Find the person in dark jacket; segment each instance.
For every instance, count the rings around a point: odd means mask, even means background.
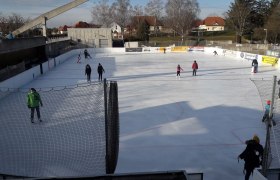
[[[89,57],[91,60],[92,58],[88,52],[86,48],[84,51],[85,60],[86,59]]]
[[[85,74],[87,77],[87,81],[90,82],[91,80],[91,68],[89,64],[87,64],[85,68]]]
[[[245,173],[245,180],[249,180],[250,175],[253,174],[254,169],[262,164],[263,151],[264,151],[263,147],[260,143],[259,137],[256,135],[254,135],[253,139],[245,141],[247,145],[244,151],[237,157],[241,159],[242,159],[245,161],[244,168],[243,172]]]
[[[103,71],[105,74],[105,71],[102,65],[99,63],[97,70],[99,77],[99,81],[102,81],[102,77]]]
[[[252,69],[253,73],[257,73],[258,71],[258,63],[257,59],[254,59],[252,62],[252,67],[253,71]]]
[[[39,94],[36,90],[37,89],[31,88],[30,91],[27,96],[27,104],[28,108],[32,109],[31,110],[31,118],[30,116],[31,120],[31,123],[34,123],[34,111],[36,110],[38,120],[41,122],[42,122],[41,118],[39,105],[43,106],[43,104],[41,98]]]
[[[192,65],[193,72],[193,76],[196,76],[197,68],[198,70],[198,65],[196,61],[194,61]]]

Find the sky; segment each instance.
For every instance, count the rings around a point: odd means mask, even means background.
[[[102,64],[105,70],[103,77],[110,81],[116,81],[118,85],[118,93],[120,128],[118,163],[115,173],[148,172],[154,171],[185,170],[189,172],[203,172],[205,180],[239,180],[244,179],[243,169],[244,165],[243,159],[238,162],[237,157],[246,147],[244,142],[257,134],[264,146],[265,140],[265,124],[261,121],[263,114],[262,102],[257,89],[251,79],[272,79],[273,75],[279,75],[279,70],[271,66],[260,66],[257,74],[251,74],[251,61],[243,60],[225,56],[218,50],[219,55],[215,56],[210,52],[167,53],[125,54],[95,53],[95,49],[87,49],[94,59],[86,59],[82,56],[81,63],[76,63],[79,50],[73,51],[73,56],[64,56],[69,58],[63,63],[24,86],[26,88],[62,87],[86,82],[84,71],[85,65],[89,64],[93,70],[91,76],[93,82],[97,82],[98,75],[96,70],[98,63]],[[82,166],[82,172],[92,170],[81,165],[86,158],[86,167],[97,161],[92,157],[87,148],[98,147],[104,141],[98,141],[99,137],[103,131],[99,133],[99,126],[93,123],[69,114],[68,106],[72,111],[71,105],[79,105],[74,111],[85,117],[94,101],[85,101],[84,91],[79,92],[68,90],[57,100],[58,94],[40,92],[44,106],[41,109],[43,124],[37,123],[31,125],[29,118],[29,112],[25,106],[25,95],[21,98],[8,97],[0,105],[0,114],[1,125],[0,130],[2,138],[0,145],[4,140],[6,144],[1,150],[0,160],[4,161],[10,158],[15,161],[0,165],[0,172],[5,174],[7,166],[11,167],[11,171],[29,171],[43,173],[62,173],[66,172],[70,167],[71,173],[78,172]],[[83,140],[86,134],[93,135],[89,132],[96,132],[93,139],[97,139],[94,144]],[[199,68],[196,76],[192,76],[192,61],[197,60]],[[183,69],[180,79],[176,79],[176,68],[179,63]],[[73,172],[72,162],[79,165]],[[66,154],[69,159],[62,155],[62,151]],[[24,167],[20,166],[27,161]],[[15,108],[18,113],[14,113]],[[5,121],[9,118],[9,122]],[[12,167],[13,163],[16,167]]]
[[[16,13],[26,18],[30,17],[32,19],[37,17],[42,14],[72,1],[73,0],[43,0],[45,1],[39,0],[0,0],[0,12],[4,15],[9,15],[12,13]],[[91,22],[92,20],[90,11],[94,4],[99,1],[96,0],[89,0],[89,1],[81,5],[58,16],[46,22],[48,27],[58,27],[62,25],[66,25],[71,26],[75,24],[76,22],[80,21]],[[230,4],[233,0],[216,0],[214,4],[213,1],[207,0],[197,0],[199,4],[201,11],[199,17],[203,19],[209,15],[223,16],[223,13],[227,11]],[[140,5],[145,6],[149,0],[130,0],[131,6]],[[111,3],[114,0],[110,0]]]

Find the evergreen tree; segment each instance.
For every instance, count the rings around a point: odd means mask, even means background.
[[[267,28],[268,34],[267,40],[272,43],[279,43],[280,41],[280,9],[280,3],[277,3],[279,4],[275,7],[274,7],[272,12],[268,19],[266,24],[265,26],[266,30]]]
[[[230,7],[226,14],[227,15],[226,22],[228,26],[229,27],[235,29],[235,30],[238,37],[236,42],[241,43],[241,37],[245,35],[252,35],[252,33],[258,31],[258,34],[259,33],[263,32],[263,28],[270,14],[271,4],[269,0],[236,0],[230,4]]]
[[[247,29],[249,32],[254,30],[256,28],[263,27],[269,15],[270,3],[268,0],[259,0],[254,2],[256,3],[252,4],[252,9],[248,19],[248,27]]]
[[[140,21],[137,28],[137,34],[136,34],[138,39],[144,41],[149,41],[149,26],[145,20],[141,21]]]
[[[271,7],[272,9],[276,7],[280,4],[280,0],[272,0],[270,4],[271,4]]]

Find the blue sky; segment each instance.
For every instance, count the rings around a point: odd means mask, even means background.
[[[58,7],[72,1],[73,0],[0,0],[0,13],[7,15],[14,13],[20,14],[21,16],[26,17],[34,18],[57,7]],[[92,19],[90,11],[94,4],[98,0],[89,0],[89,1],[52,19],[47,22],[48,27],[57,27],[64,24],[69,25],[73,25],[79,21],[83,21],[90,22]],[[201,11],[199,17],[203,19],[208,16],[211,15],[223,16],[223,13],[227,11],[230,4],[233,0],[216,0],[215,2],[210,0],[197,0],[199,4]],[[144,6],[147,4],[148,0],[130,0],[131,5],[136,5],[138,4]]]

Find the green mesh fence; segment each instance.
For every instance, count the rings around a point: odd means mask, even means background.
[[[266,123],[266,142],[264,151],[264,155],[262,168],[262,172],[265,176],[268,168],[280,168],[280,155],[279,157],[280,149],[280,107],[279,90],[279,86],[276,80],[275,83],[273,78],[270,79],[266,79],[252,80],[256,86],[260,95],[263,104],[263,108],[265,105],[267,100],[271,100],[273,103],[272,106],[272,116],[267,120],[263,123]],[[275,87],[273,91],[273,88],[273,84],[277,85]],[[273,101],[272,101],[272,97],[273,97]]]
[[[27,108],[27,95],[28,89],[16,89],[0,88],[0,116],[1,124],[0,128],[1,132],[0,145],[0,173],[3,174],[26,177],[54,177],[77,176],[77,177],[103,175],[107,173],[113,173],[115,169],[118,156],[119,122],[117,90],[117,82],[92,83],[82,84],[64,87],[44,88],[37,88],[43,102],[43,107],[40,108],[42,122],[38,122],[35,111],[35,122],[33,125],[30,120],[30,109]]]

